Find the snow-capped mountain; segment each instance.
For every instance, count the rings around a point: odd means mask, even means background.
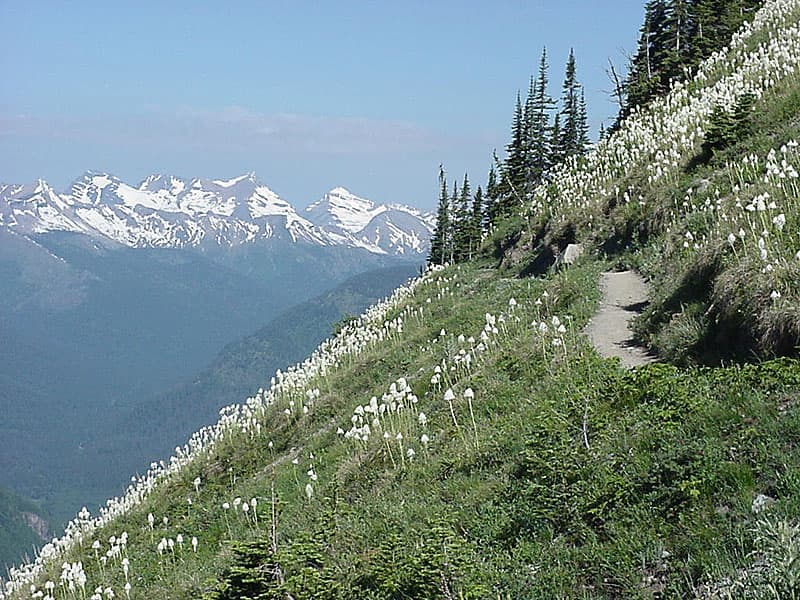
[[[379,205],[367,199],[360,198],[340,186],[327,193],[319,200],[305,209],[305,216],[313,223],[331,234],[353,239],[363,247],[395,255],[425,254],[428,250],[430,237],[434,229],[434,217],[417,209],[401,205]]]
[[[96,238],[109,239],[129,247],[185,247],[213,245],[234,246],[272,238],[313,245],[359,247],[374,253],[404,256],[422,255],[427,252],[433,222],[431,216],[409,207],[397,205],[382,205],[357,197],[343,188],[335,188],[305,210],[303,217],[287,202],[249,173],[229,180],[185,179],[169,175],[152,175],[134,187],[109,174],[88,172],[72,183],[66,193],[58,193],[42,179],[31,185],[0,185],[0,226],[25,234],[40,234],[57,231],[79,232]]]
[[[35,184],[27,185],[8,185],[0,184],[0,226],[13,228],[23,232],[71,231],[86,232],[86,227],[75,213],[67,199],[60,195],[41,178]]]

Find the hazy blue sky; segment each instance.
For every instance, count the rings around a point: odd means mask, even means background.
[[[624,67],[623,51],[632,51],[643,12],[641,0],[481,0],[326,1],[133,2],[0,0],[3,46],[0,52],[0,182],[26,182],[41,176],[61,189],[86,170],[107,170],[134,184],[153,172],[219,178],[256,170],[261,180],[292,203],[303,207],[337,184],[372,199],[433,207],[439,162],[457,179],[467,170],[475,184],[484,183],[493,149],[505,146],[517,89],[526,90],[544,45],[548,48],[552,93],[557,96],[570,46],[575,46],[579,78],[585,87],[593,132],[616,111],[605,93],[610,87],[605,72],[608,57]]]

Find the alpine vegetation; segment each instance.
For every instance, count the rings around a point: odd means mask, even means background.
[[[534,266],[576,241],[590,244],[606,255],[646,248],[638,260],[645,274],[660,282],[656,290],[673,291],[702,272],[706,297],[680,299],[675,295],[654,306],[649,322],[641,325],[641,336],[663,352],[666,323],[658,321],[666,314],[684,312],[689,300],[702,302],[710,324],[696,325],[711,337],[725,336],[735,342],[730,347],[753,346],[764,355],[788,353],[800,334],[800,322],[792,310],[782,309],[797,300],[797,254],[800,249],[800,235],[790,222],[797,211],[795,132],[781,131],[760,142],[768,146],[758,155],[732,144],[733,139],[748,140],[759,126],[773,127],[776,118],[769,107],[785,107],[798,86],[797,69],[800,58],[800,7],[789,0],[769,2],[733,36],[728,46],[711,55],[688,81],[675,81],[668,94],[632,111],[615,133],[602,139],[591,153],[562,162],[551,169],[546,182],[530,192],[515,229],[495,241],[507,264],[527,261]],[[735,341],[737,327],[746,341]],[[507,239],[516,240],[510,248]]]

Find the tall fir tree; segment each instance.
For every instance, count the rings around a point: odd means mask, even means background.
[[[665,0],[651,0],[646,3],[644,22],[641,28],[637,50],[631,61],[625,85],[627,104],[622,117],[627,116],[633,108],[644,104],[657,94],[661,93],[659,71],[664,52],[663,44],[667,10]]]
[[[444,169],[440,166],[439,178],[440,190],[440,194],[437,209],[435,229],[431,238],[431,245],[428,263],[441,265],[447,262],[449,241],[448,239],[450,228],[449,201],[447,193],[447,184]]]
[[[578,154],[585,154],[591,143],[589,136],[588,114],[584,91],[582,88],[581,91],[578,108]]]
[[[484,198],[481,186],[478,187],[473,198],[470,233],[469,257],[470,261],[481,244],[484,228]]]
[[[544,47],[540,60],[537,78],[532,85],[530,100],[530,111],[528,129],[528,176],[533,186],[538,184],[552,165],[551,161],[550,116],[556,105],[548,93],[549,78],[546,47]]]
[[[528,93],[525,100],[523,113],[524,129],[524,172],[523,181],[526,188],[530,188],[533,177],[532,167],[534,114],[534,102],[537,91],[536,86],[536,81],[532,75],[529,82]]]
[[[691,47],[689,31],[691,26],[691,0],[670,0],[664,25],[663,43],[665,47],[663,51],[663,62],[660,75],[662,83],[667,89],[671,81],[685,79],[685,70],[689,68]]]
[[[583,153],[585,146],[583,142],[585,125],[585,119],[582,123],[581,108],[581,86],[577,79],[577,71],[576,62],[573,49],[571,50],[568,58],[562,91],[561,108],[561,120],[559,136],[559,150],[562,160]]]
[[[485,199],[484,218],[484,227],[488,229],[497,222],[501,213],[500,198],[500,188],[497,176],[497,172],[493,163],[488,174]],[[496,163],[498,157],[493,156]]]
[[[550,146],[550,161],[551,165],[556,165],[563,161],[564,157],[560,144],[561,136],[561,117],[560,113],[555,113],[554,120],[550,132],[550,137],[551,141]]]
[[[448,231],[448,245],[447,250],[448,258],[448,262],[454,263],[456,259],[456,240],[458,220],[458,207],[459,201],[458,186],[455,180],[453,184],[452,194],[450,198],[449,205],[451,207]]]
[[[507,155],[504,165],[502,187],[500,213],[507,214],[513,210],[513,206],[521,201],[521,195],[525,186],[526,166],[526,154],[527,140],[523,106],[519,92],[517,97],[512,125],[512,138],[506,149]]]
[[[472,214],[470,206],[471,198],[471,190],[468,175],[465,174],[461,190],[458,197],[456,214],[454,220],[454,260],[458,262],[466,259],[470,253],[472,229]]]

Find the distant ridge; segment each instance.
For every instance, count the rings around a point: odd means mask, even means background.
[[[97,239],[107,239],[131,247],[173,248],[218,246],[232,247],[275,238],[303,244],[360,248],[378,254],[415,257],[427,254],[434,216],[409,206],[380,204],[357,196],[341,186],[334,188],[300,214],[294,207],[258,179],[253,172],[229,179],[186,179],[166,174],[153,174],[134,187],[109,173],[88,171],[72,183],[66,192],[60,194],[42,178],[32,184],[0,184],[0,226],[25,234],[41,234],[59,231],[84,234]]]

